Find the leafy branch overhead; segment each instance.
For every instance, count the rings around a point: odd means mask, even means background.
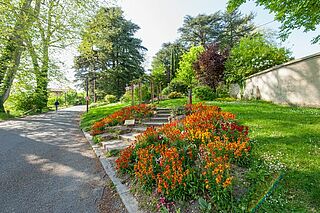
[[[315,31],[319,29],[320,19],[320,0],[285,0],[287,1],[279,0],[255,0],[255,4],[262,6],[267,9],[275,15],[275,20],[279,21],[282,24],[281,29],[281,38],[286,39],[293,30],[303,28],[304,32]],[[228,10],[232,11],[237,8],[241,5],[248,1],[246,0],[228,0]],[[320,41],[320,35],[317,35],[311,42],[316,43]]]

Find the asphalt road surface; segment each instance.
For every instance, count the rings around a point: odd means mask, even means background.
[[[0,123],[0,212],[70,212],[98,212],[98,204],[104,191],[105,183],[104,174],[94,154],[78,127],[80,112],[84,110],[83,105],[66,109],[57,112],[52,112],[40,115],[32,116]]]

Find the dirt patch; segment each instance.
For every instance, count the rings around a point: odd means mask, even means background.
[[[102,173],[103,179],[105,183],[102,194],[100,199],[97,203],[99,212],[102,213],[126,213],[128,212],[125,207],[120,197],[117,192],[115,187],[109,177],[105,174],[100,162],[96,159],[96,169]]]

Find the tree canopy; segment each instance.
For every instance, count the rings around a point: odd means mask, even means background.
[[[271,12],[275,14],[275,20],[276,20],[282,23],[281,30],[281,37],[284,39],[288,37],[292,30],[302,28],[305,32],[312,31],[316,30],[320,23],[320,0],[255,0],[255,4],[262,6],[267,9]],[[242,4],[248,1],[246,0],[229,0],[228,5],[229,12],[237,8]],[[313,39],[313,43],[316,43],[320,41],[320,34]]]
[[[230,55],[225,64],[226,70],[225,69],[226,81],[229,83],[240,83],[247,77],[253,74],[264,70],[276,65],[278,65],[288,61],[290,58],[290,52],[284,48],[279,48],[272,44],[266,41],[266,39],[261,35],[257,35],[252,37],[246,37],[241,39],[238,45],[237,45],[231,50]]]
[[[182,27],[178,29],[181,35],[181,41],[187,45],[188,47],[201,45],[205,47],[212,43],[219,43],[221,47],[227,47],[231,48],[235,44],[244,36],[251,34],[254,28],[252,21],[254,17],[252,13],[248,15],[242,15],[239,11],[235,10],[231,12],[223,12],[219,11],[209,15],[200,14],[200,15],[193,17],[189,15],[186,16]]]
[[[183,54],[181,60],[179,64],[180,65],[179,69],[177,73],[177,79],[178,79],[184,82],[190,87],[191,87],[195,86],[198,82],[198,79],[197,81],[194,68],[194,64],[198,59],[200,54],[205,51],[204,47],[200,46],[196,46],[198,47],[191,47],[189,51]]]
[[[163,44],[161,49],[157,52],[152,61],[152,69],[151,73],[157,83],[159,83],[163,86],[167,85],[173,78],[175,78],[177,71],[179,68],[179,64],[181,57],[181,56],[185,51],[185,49],[181,43],[177,42],[172,42],[174,43],[165,43]]]
[[[144,72],[142,65],[144,59],[143,54],[146,49],[140,44],[142,43],[140,39],[134,37],[134,35],[139,28],[139,26],[124,18],[122,10],[118,7],[111,7],[107,8],[101,8],[97,13],[95,17],[87,23],[85,28],[82,33],[82,40],[78,48],[80,55],[75,59],[75,63],[77,71],[76,78],[82,82],[88,77],[91,79],[96,78],[96,85],[101,96],[108,94],[116,95],[118,98],[124,93],[126,85],[132,80],[141,76]]]

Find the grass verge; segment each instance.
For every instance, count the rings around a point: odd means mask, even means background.
[[[81,118],[80,128],[86,130],[86,131],[90,129],[93,123],[100,120],[110,114],[126,106],[128,106],[128,104],[118,103],[113,103],[115,104],[111,104],[94,107],[95,108],[90,108],[88,113],[84,113]]]

